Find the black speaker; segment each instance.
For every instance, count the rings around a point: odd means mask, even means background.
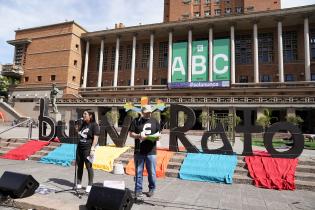
[[[30,196],[34,194],[35,190],[39,187],[39,183],[30,175],[28,175],[12,172],[5,171],[1,178],[0,179],[0,192],[5,195],[9,195],[12,198],[22,198]]]
[[[89,210],[97,209],[98,210],[130,210],[133,204],[133,200],[131,192],[129,189],[122,190],[118,189],[109,188],[101,186],[93,185],[91,190],[89,194],[86,206]]]

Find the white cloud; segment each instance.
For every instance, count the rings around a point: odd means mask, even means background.
[[[163,6],[164,0],[78,0],[0,0],[0,12],[1,16],[0,21],[0,63],[7,63],[12,62],[13,54],[13,47],[6,43],[7,40],[14,39],[15,34],[14,31],[19,28],[25,28],[51,24],[68,20],[74,20],[89,31],[101,30],[107,28],[113,28],[114,24],[120,22],[124,23],[127,26],[138,25],[139,23],[146,24],[160,22],[163,20]],[[282,7],[284,8],[296,6],[300,6],[310,4],[314,4],[315,0],[282,0]]]

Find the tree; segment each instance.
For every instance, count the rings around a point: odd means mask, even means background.
[[[302,123],[305,121],[300,117],[301,116],[295,115],[297,116],[291,115],[290,115],[286,117],[286,121],[298,126]]]
[[[107,111],[106,116],[108,120],[111,124],[116,125],[118,122],[120,115],[118,111],[115,111],[113,110],[108,112]]]
[[[11,83],[10,79],[4,76],[0,76],[0,95],[3,96],[7,96],[8,94],[8,90]]]
[[[137,118],[139,115],[140,114],[136,112],[131,110],[132,111],[128,111],[127,114],[129,116],[133,119]]]
[[[257,124],[263,127],[264,129],[264,130],[270,126],[271,124],[271,120],[273,119],[277,119],[275,120],[279,119],[275,117],[272,117],[272,111],[268,109],[264,109],[263,112],[262,116],[261,116],[256,120]]]
[[[210,115],[206,112],[203,112],[199,115],[198,120],[202,125],[202,126],[204,129],[208,129],[208,126],[209,122],[211,119]]]

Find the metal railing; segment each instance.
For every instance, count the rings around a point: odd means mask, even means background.
[[[26,123],[28,123],[28,128],[29,126],[28,133],[28,139],[31,139],[32,137],[32,133],[33,123],[34,123],[33,119],[29,118],[26,120],[21,122],[6,129],[2,131],[0,131],[0,135],[9,131]]]

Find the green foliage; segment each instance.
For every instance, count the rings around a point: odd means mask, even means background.
[[[159,123],[161,120],[161,113],[158,109],[156,112],[155,110],[152,114],[152,118],[156,119]]]
[[[4,76],[0,76],[0,92],[7,92],[10,84],[11,84],[11,83],[10,79]]]
[[[127,114],[129,116],[133,119],[137,118],[139,115],[137,112],[133,111],[128,111]]]
[[[184,126],[184,125],[187,120],[187,116],[184,112],[180,111],[179,113],[178,111],[178,124],[180,127]]]
[[[272,119],[276,119],[277,121],[277,118],[276,117],[272,117],[272,111],[268,109],[264,109],[263,112],[262,116],[259,117],[256,121],[257,124],[261,126],[265,129],[269,127],[271,125],[271,121]]]
[[[297,114],[296,116],[292,115],[290,115],[286,117],[286,121],[291,123],[295,125],[299,125],[305,121],[299,116]]]
[[[203,112],[199,115],[198,119],[199,123],[201,123],[203,128],[207,128],[207,126],[208,122],[212,119],[211,118],[207,112]]]
[[[111,124],[116,125],[118,122],[120,115],[118,111],[113,111],[113,110],[108,112],[107,111],[106,116],[108,120]]]
[[[169,106],[166,110],[165,108],[165,112],[164,110],[161,114],[165,119],[165,120],[169,122],[170,120],[170,109]]]

